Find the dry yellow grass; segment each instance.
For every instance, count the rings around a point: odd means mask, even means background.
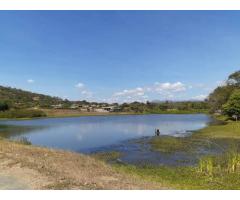
[[[4,140],[0,140],[0,176],[3,174],[13,176],[21,181],[32,189],[164,189],[161,185],[156,183],[144,181],[137,177],[117,172],[105,163],[88,156],[76,153],[43,148],[20,144]]]

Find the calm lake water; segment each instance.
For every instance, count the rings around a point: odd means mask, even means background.
[[[135,115],[113,116],[92,116],[69,118],[55,118],[41,119],[17,121],[12,120],[8,121],[0,121],[0,136],[15,139],[25,137],[34,145],[37,145],[74,151],[79,152],[87,152],[96,151],[100,149],[108,148],[112,146],[124,143],[132,139],[137,139],[149,136],[153,136],[155,128],[159,128],[162,135],[170,135],[178,137],[181,137],[191,133],[190,131],[196,130],[205,127],[210,120],[211,120],[209,116],[203,114],[181,115]]]

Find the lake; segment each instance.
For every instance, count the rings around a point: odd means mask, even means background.
[[[128,156],[136,158],[137,156],[136,144],[128,141],[154,136],[154,131],[156,128],[160,129],[162,135],[169,135],[178,137],[182,137],[191,134],[192,131],[205,127],[212,119],[207,115],[201,114],[189,114],[185,115],[181,114],[173,115],[175,114],[156,114],[154,115],[129,115],[107,116],[90,116],[67,118],[49,118],[29,120],[18,120],[0,121],[0,136],[12,139],[16,139],[26,137],[33,145],[37,145],[85,153],[88,153],[105,150],[111,150],[111,149],[123,151],[128,149]],[[131,150],[132,148],[132,153],[135,152],[135,154],[131,154]]]

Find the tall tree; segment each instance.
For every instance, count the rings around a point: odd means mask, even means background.
[[[233,85],[239,87],[240,87],[240,69],[239,71],[235,72],[228,77],[227,84],[229,85]]]
[[[208,103],[209,101],[210,111],[212,113],[218,110],[220,110],[222,109],[222,105],[226,103],[228,100],[230,96],[235,88],[235,87],[231,85],[228,85],[224,86],[220,86],[215,89],[209,96]]]
[[[229,99],[226,104],[223,105],[224,113],[231,117],[235,118],[237,120],[240,116],[240,90],[235,90],[231,95]]]

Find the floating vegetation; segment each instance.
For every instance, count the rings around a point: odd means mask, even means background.
[[[165,153],[173,153],[180,152],[191,153],[195,153],[200,150],[211,150],[215,149],[221,151],[221,146],[219,146],[215,143],[212,141],[208,139],[195,138],[191,137],[180,137],[166,136],[162,136],[160,137],[153,137],[150,141],[150,145],[151,143],[152,150],[159,151]]]
[[[92,154],[93,157],[104,161],[109,162],[118,161],[118,160],[121,156],[122,153],[115,151],[111,151],[109,152],[100,152]]]

